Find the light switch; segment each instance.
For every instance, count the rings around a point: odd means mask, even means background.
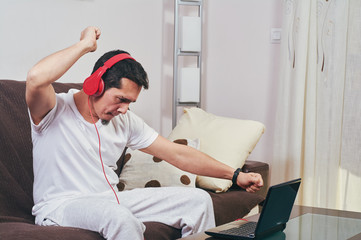
[[[271,28],[271,33],[270,35],[271,43],[279,44],[281,42],[282,30],[281,28]]]

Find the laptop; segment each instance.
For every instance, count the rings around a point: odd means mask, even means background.
[[[207,234],[214,237],[228,239],[238,239],[242,240],[259,239],[277,232],[280,232],[284,230],[289,219],[294,203],[301,181],[301,177],[287,182],[271,186],[268,191],[258,222],[246,221],[239,220],[210,229],[204,232]]]

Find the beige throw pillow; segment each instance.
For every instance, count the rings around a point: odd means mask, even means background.
[[[196,175],[183,171],[177,168],[163,160],[137,150],[132,150],[128,149],[125,156],[125,163],[120,175],[118,187],[119,191],[130,190],[135,188],[154,187],[168,187],[172,186],[195,187],[195,183]],[[190,146],[199,150],[199,140],[179,139],[173,142]]]
[[[184,113],[179,120],[178,124],[173,130],[168,138],[171,140],[182,138],[196,139],[196,138],[200,139],[200,151],[201,151],[226,164],[234,168],[242,167],[245,161],[256,145],[263,133],[264,133],[265,127],[262,123],[256,121],[231,118],[217,116],[206,112],[199,108],[185,108]],[[196,185],[202,188],[215,191],[216,192],[226,192],[233,183],[229,180],[219,179],[201,176],[197,176]]]

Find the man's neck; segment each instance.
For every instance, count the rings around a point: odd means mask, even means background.
[[[93,123],[92,116],[91,118],[89,106],[90,107],[92,112],[94,121],[96,122],[100,119],[95,115],[92,101],[92,97],[90,97],[86,94],[85,94],[83,90],[80,90],[80,91],[74,94],[73,96],[75,104],[79,112],[87,122]]]

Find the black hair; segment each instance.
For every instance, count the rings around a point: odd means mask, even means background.
[[[127,78],[134,82],[139,86],[145,89],[149,89],[149,83],[147,74],[140,63],[131,59],[125,59],[120,61],[115,64],[102,75],[102,78],[104,82],[105,90],[113,87],[117,88],[121,88],[121,78]],[[98,59],[94,66],[92,73],[94,73],[99,67],[103,66],[105,62],[114,56],[123,53],[129,54],[128,52],[120,50],[114,50],[104,54],[103,56]]]

